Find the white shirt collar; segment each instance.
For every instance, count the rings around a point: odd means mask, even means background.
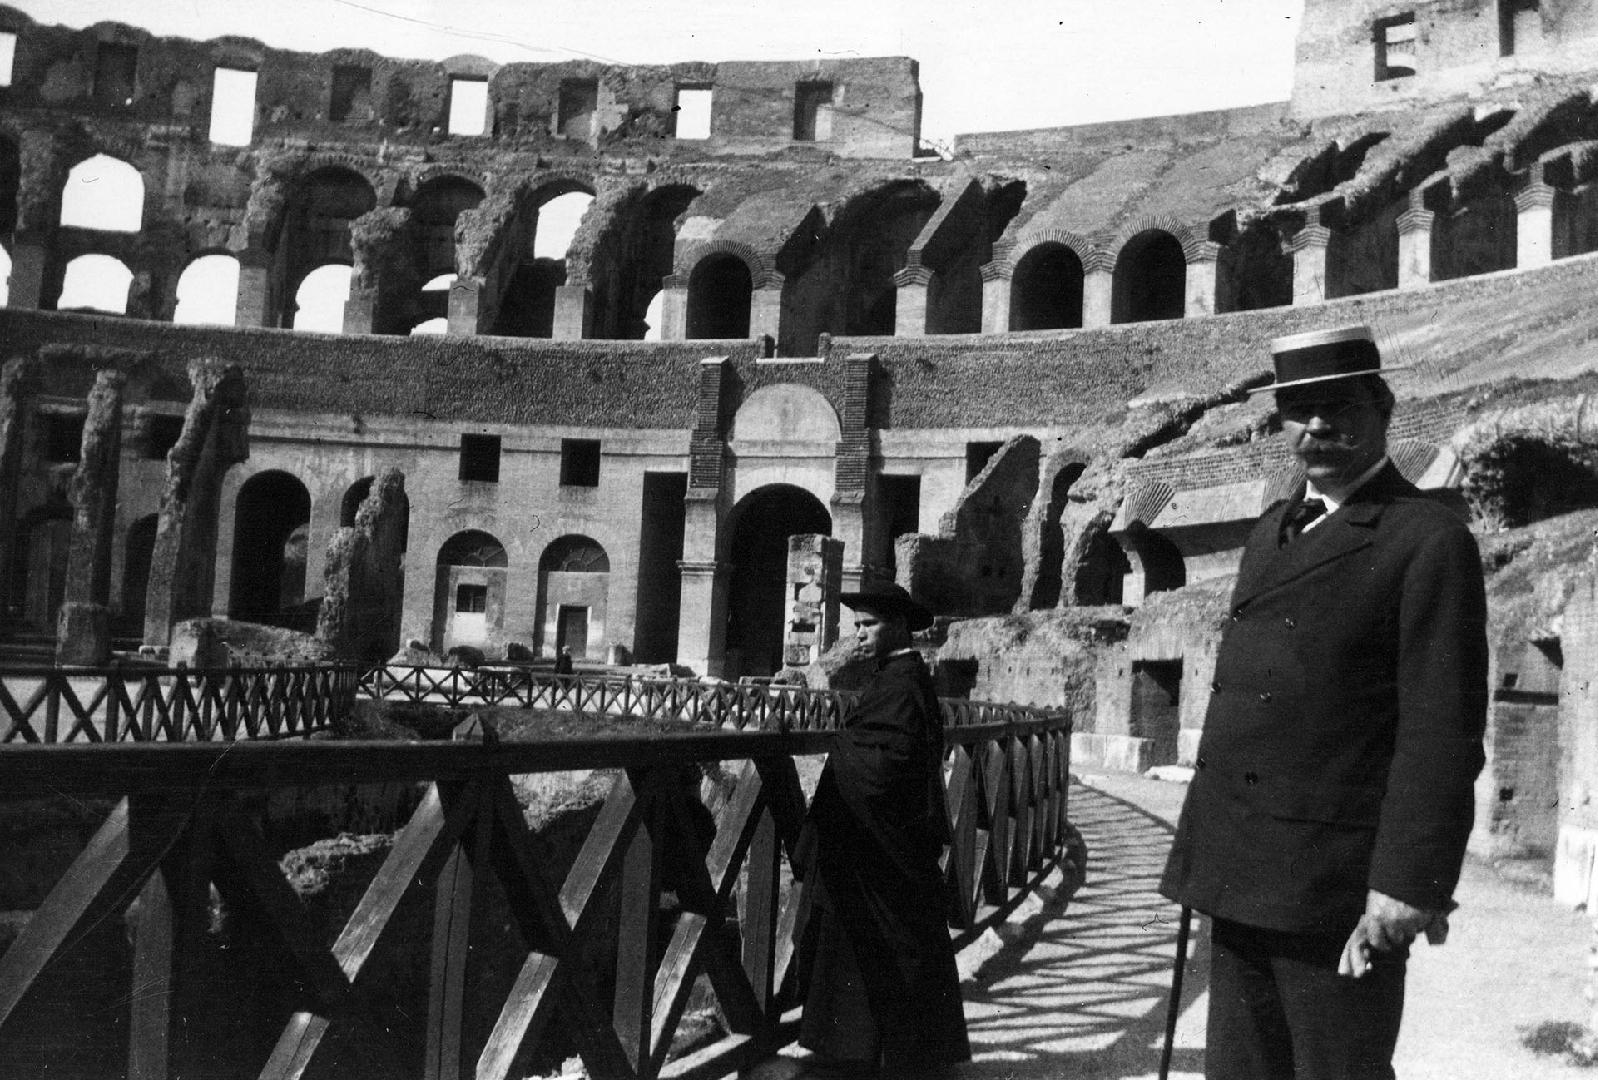
[[[1305,500],[1317,498],[1325,502],[1326,514],[1306,526],[1306,531],[1334,513],[1389,463],[1389,457],[1384,454],[1372,465],[1341,491],[1341,497],[1335,497],[1317,487],[1312,479],[1306,481]]]

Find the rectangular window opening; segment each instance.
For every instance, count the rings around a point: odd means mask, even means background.
[[[597,103],[597,80],[565,80],[560,84],[557,117],[557,134],[564,137],[586,139],[592,136]]]
[[[43,422],[43,458],[53,462],[78,462],[81,457],[81,449],[86,417],[82,414],[47,413],[40,416]]]
[[[171,415],[151,415],[144,418],[143,427],[143,457],[148,460],[163,460],[177,443],[184,429],[184,417]]]
[[[482,136],[486,130],[488,98],[488,84],[486,80],[457,78],[451,80],[448,134],[463,136]]]
[[[999,450],[1004,445],[1000,442],[968,442],[966,446],[966,475],[965,479],[968,484],[980,474],[990,460]]]
[[[599,486],[601,451],[601,444],[599,440],[563,439],[561,443],[561,461],[560,482],[561,486],[584,487],[595,487]]]
[[[100,42],[97,47],[95,66],[93,97],[99,104],[113,106],[126,106],[132,103],[134,96],[138,51],[135,46],[110,42]]]
[[[1382,81],[1411,76],[1416,73],[1416,25],[1414,11],[1376,21],[1374,28],[1376,60],[1375,80]]]
[[[370,119],[373,114],[371,95],[372,70],[365,66],[340,64],[333,67],[329,116],[329,120],[335,122]]]
[[[461,438],[460,451],[459,480],[497,484],[499,477],[501,446],[501,438],[495,435],[463,434]]]
[[[0,31],[0,87],[8,87],[12,85],[14,74],[15,51],[17,36],[14,32]]]
[[[455,610],[459,613],[486,613],[487,586],[482,584],[458,584],[456,591],[456,601]]]
[[[245,146],[250,144],[253,133],[257,76],[256,72],[218,67],[214,71],[209,133],[209,142],[221,145]]]
[[[832,137],[832,128],[834,89],[832,82],[801,82],[796,85],[793,139],[797,141],[825,141]]]
[[[674,136],[679,139],[706,139],[710,137],[711,131],[712,88],[683,86],[677,89],[674,128]]]
[[[1543,42],[1543,30],[1540,0],[1499,0],[1500,55],[1504,57],[1535,52]]]

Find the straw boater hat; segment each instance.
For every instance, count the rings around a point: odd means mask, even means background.
[[[934,619],[931,611],[913,599],[907,590],[895,584],[869,586],[857,592],[842,592],[839,600],[850,609],[867,611],[890,618],[901,615],[905,617],[909,631],[916,632],[929,628],[933,623]]]
[[[1276,381],[1271,384],[1251,389],[1250,393],[1258,393],[1343,379],[1382,374],[1381,356],[1369,326],[1359,325],[1306,332],[1277,338],[1271,342]],[[1390,365],[1387,370],[1398,370],[1405,365]]]

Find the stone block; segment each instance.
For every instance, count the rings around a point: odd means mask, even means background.
[[[56,641],[56,663],[65,666],[103,666],[110,662],[111,655],[108,607],[103,604],[69,601],[63,603],[59,610]]]

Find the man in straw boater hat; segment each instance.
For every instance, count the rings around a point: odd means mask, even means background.
[[[1287,448],[1302,466],[1306,483],[1291,498],[1268,509],[1246,542],[1222,640],[1195,769],[1160,890],[1165,896],[1211,917],[1210,1007],[1205,1060],[1209,1080],[1321,1080],[1394,1077],[1391,1060],[1400,1025],[1408,948],[1419,933],[1440,942],[1473,819],[1473,783],[1482,766],[1488,665],[1483,578],[1476,543],[1459,516],[1423,496],[1387,459],[1386,434],[1394,405],[1369,328],[1355,327],[1294,335],[1273,341],[1274,391]]]
[[[806,935],[810,982],[799,1043],[813,1052],[804,1077],[933,1077],[970,1055],[947,916],[948,906],[939,859],[951,835],[943,781],[943,735],[941,711],[927,667],[911,644],[912,634],[933,625],[932,614],[896,584],[843,593],[840,600],[855,611],[857,642],[875,669],[848,711],[820,778],[795,858],[814,909]]]

